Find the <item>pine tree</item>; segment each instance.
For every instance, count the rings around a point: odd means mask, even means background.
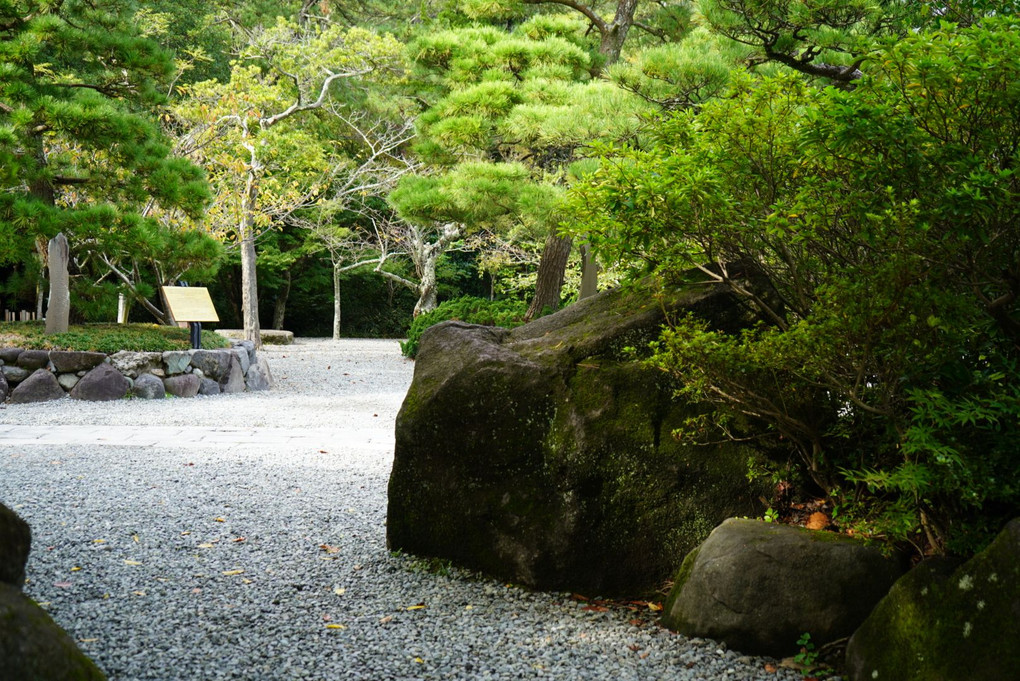
[[[70,239],[72,250],[99,252],[144,244],[155,223],[142,216],[154,206],[199,215],[209,195],[201,169],[186,161],[172,157],[148,111],[162,100],[156,85],[172,70],[171,58],[156,44],[140,36],[130,20],[134,6],[127,2],[4,0],[0,3],[0,254],[0,261],[29,263],[34,250],[43,264],[47,239],[62,231]]]

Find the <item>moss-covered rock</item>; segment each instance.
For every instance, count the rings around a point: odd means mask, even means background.
[[[961,564],[945,560],[926,561],[899,580],[852,637],[847,648],[847,673],[853,681],[893,679],[897,681],[971,681],[979,679],[1016,679],[1020,673],[1020,519],[1011,521],[991,545],[970,560]]]
[[[0,679],[23,681],[103,681],[106,677],[90,659],[83,654],[71,638],[34,602],[15,588],[6,584],[0,584]]]
[[[0,502],[0,583],[5,583],[20,589],[25,580],[25,568],[29,554],[31,541],[31,533],[29,525],[12,510]]]
[[[723,290],[704,287],[655,298],[649,291],[610,291],[512,331],[453,322],[440,324],[424,333],[411,386],[397,420],[395,461],[389,487],[388,538],[391,548],[445,559],[532,587],[606,593],[632,593],[655,589],[675,572],[681,558],[727,516],[760,512],[758,500],[763,491],[746,481],[747,451],[735,445],[700,447],[683,445],[670,435],[698,406],[675,401],[667,377],[636,360],[626,347],[644,348],[657,337],[668,311],[691,310],[725,329],[744,324],[742,308]]]
[[[902,557],[886,557],[878,547],[838,534],[733,517],[715,529],[704,543],[685,558],[663,610],[663,625],[686,635],[721,640],[740,652],[781,657],[796,653],[798,638],[807,631],[818,646],[850,636],[908,566]]]

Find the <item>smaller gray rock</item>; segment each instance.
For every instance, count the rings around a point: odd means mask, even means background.
[[[249,368],[246,378],[247,389],[251,391],[259,391],[271,389],[273,381],[268,362],[264,357],[260,357],[256,363]]]
[[[6,401],[10,391],[9,385],[2,371],[0,371],[0,404]]]
[[[46,369],[38,369],[16,386],[10,394],[10,401],[15,404],[20,404],[49,401],[63,398],[66,394],[54,375]]]
[[[79,381],[81,377],[80,377],[75,373],[64,373],[57,376],[58,382],[65,391],[71,391]]]
[[[109,356],[110,363],[122,374],[127,377],[134,378],[143,373],[155,373],[162,370],[162,352],[147,352],[121,351]]]
[[[197,368],[189,367],[189,371],[186,373],[192,373],[200,378],[200,379],[205,378],[205,374],[202,370]]]
[[[716,639],[743,653],[783,657],[797,652],[797,640],[806,631],[819,646],[851,635],[909,566],[903,557],[885,557],[879,548],[842,535],[732,517],[724,522],[684,560],[663,611],[663,624],[685,635]]]
[[[204,395],[217,395],[221,393],[221,391],[219,383],[211,379],[205,378],[201,378],[201,382],[199,390],[199,394]]]
[[[107,356],[103,353],[93,352],[61,351],[50,351],[49,357],[57,373],[75,373],[81,371],[89,371],[105,361]]]
[[[231,361],[234,357],[233,353],[229,350],[195,350],[192,356],[191,363],[192,366],[202,371],[203,375],[218,381],[222,381],[225,376],[228,376],[231,368]]]
[[[31,373],[30,371],[14,365],[5,365],[0,368],[0,373],[2,373],[6,381],[10,384],[16,384],[26,379]]]
[[[181,374],[172,376],[163,379],[164,388],[166,392],[177,397],[183,397],[188,398],[193,397],[197,394],[201,386],[201,382],[199,378],[193,374]]]
[[[231,350],[237,358],[241,367],[242,373],[246,374],[250,366],[250,360],[249,355],[246,349],[242,347],[235,346]]]
[[[165,397],[166,391],[163,380],[151,374],[146,373],[140,375],[134,380],[132,390],[133,395],[141,399],[161,399]]]
[[[116,369],[110,363],[102,363],[81,378],[69,394],[74,399],[90,401],[110,401],[122,399],[126,396],[130,385],[129,381]]]
[[[256,353],[255,342],[248,340],[235,341],[235,346],[244,348],[249,356],[249,365],[256,363]]]
[[[192,355],[191,351],[164,351],[162,357],[166,371],[166,375],[170,376],[179,374],[186,373],[191,361]]]
[[[33,370],[46,367],[49,362],[49,352],[44,350],[25,350],[19,356],[16,363],[23,368],[29,370]]]
[[[20,355],[25,350],[22,348],[0,348],[0,360],[5,364],[11,364],[15,363]]]
[[[222,393],[231,394],[242,392],[245,390],[245,378],[241,368],[240,363],[236,356],[230,353],[230,363],[228,372],[219,380],[220,389]]]
[[[12,510],[0,502],[0,583],[6,583],[20,590],[24,583],[25,573],[25,567],[29,554],[31,542],[31,533],[29,525]]]

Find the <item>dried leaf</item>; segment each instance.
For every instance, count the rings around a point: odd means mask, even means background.
[[[137,543],[140,541],[139,538],[140,537],[136,534],[135,533],[132,537],[133,541]]]
[[[345,588],[340,587],[336,587],[333,591],[336,595],[344,595],[345,593]]]
[[[92,543],[99,544],[106,543],[106,540],[104,539],[96,539],[92,541],[94,542]]]
[[[221,573],[225,576],[232,576],[241,574],[245,571],[242,569],[237,569],[233,570],[224,571]]]
[[[55,587],[62,588],[67,588],[72,586],[72,582],[57,582],[53,584]]]
[[[198,549],[199,548],[207,549],[214,548],[214,544],[210,543],[203,543],[198,545]]]
[[[598,612],[606,612],[610,609],[606,607],[598,605],[590,605],[582,608],[583,611]]]
[[[326,624],[326,628],[329,629],[341,630],[346,629],[346,626],[341,624],[331,623],[330,624]]]
[[[424,609],[426,606],[424,602],[415,605],[409,606],[405,609],[409,610],[415,610]]]
[[[658,612],[663,610],[663,607],[661,603],[656,603],[651,602],[647,603],[649,611]]]
[[[227,521],[225,519],[221,517],[218,517],[214,519],[217,522],[219,522],[222,523]]]
[[[123,561],[125,565],[138,566],[143,564],[139,561],[131,560],[126,560],[126,559]]]
[[[74,566],[70,568],[70,571],[73,572],[80,571],[82,568],[78,566]]]
[[[96,642],[100,639],[96,638],[80,638],[82,639],[78,639],[80,643],[87,643]]]
[[[778,667],[775,665],[770,663],[766,663],[764,667],[764,670],[769,673],[775,673],[778,671]]]
[[[323,550],[329,554],[335,554],[341,551],[340,547],[328,544],[322,544],[318,547]]]
[[[142,590],[138,590],[140,591],[133,591],[132,593],[135,595],[141,596],[145,596],[146,594],[146,592]]]
[[[815,512],[811,514],[806,522],[805,527],[812,530],[822,530],[829,526],[829,518],[824,512]]]
[[[385,616],[379,620],[380,625],[381,624],[386,624],[392,621],[394,617],[390,616]]]
[[[241,536],[243,537],[237,537],[231,540],[233,541],[231,542],[238,543],[246,542],[246,537]]]
[[[424,664],[424,660],[420,657],[415,657],[413,661],[419,664]]]

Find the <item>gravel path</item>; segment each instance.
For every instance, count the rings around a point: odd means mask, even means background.
[[[265,349],[278,386],[268,393],[147,402],[83,403],[69,400],[0,410],[1,424],[165,425],[319,429],[335,438],[327,447],[229,445],[187,449],[173,446],[0,445],[0,499],[31,523],[34,537],[25,592],[44,606],[114,680],[311,679],[627,679],[766,681],[800,679],[792,670],[767,671],[768,660],[742,656],[710,641],[686,639],[658,627],[650,610],[634,605],[593,606],[563,593],[536,593],[388,551],[385,545],[385,495],[392,454],[392,425],[414,367],[400,356],[396,341],[302,340],[295,345]]]

